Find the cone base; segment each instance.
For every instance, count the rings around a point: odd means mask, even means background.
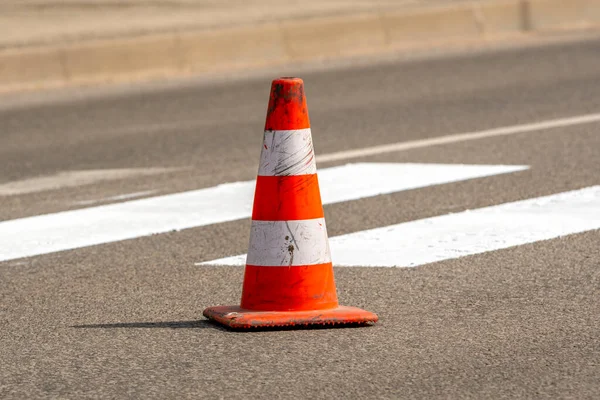
[[[323,310],[293,311],[255,311],[243,309],[238,306],[217,306],[205,309],[203,315],[207,318],[223,325],[229,328],[239,330],[257,328],[286,327],[300,328],[311,327],[326,327],[329,325],[369,325],[378,321],[377,315],[373,313],[353,307],[340,306],[336,308]]]

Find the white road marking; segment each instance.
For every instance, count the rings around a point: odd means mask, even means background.
[[[583,232],[600,229],[600,185],[588,188],[447,215],[435,217],[363,231],[331,238],[330,245],[333,263],[337,266],[396,267],[410,267],[492,251]],[[202,263],[195,265],[245,265],[246,254]]]
[[[427,147],[481,139],[551,129],[591,123],[600,121],[600,113],[596,113],[567,118],[556,119],[533,123],[510,126],[480,131],[456,134],[426,139],[394,143],[352,150],[336,152],[317,156],[317,162],[325,162],[345,160],[394,152],[398,152]]]
[[[72,203],[75,205],[89,205],[101,203],[121,201],[122,200],[127,200],[147,196],[153,194],[157,192],[157,190],[149,190],[113,196],[98,199],[86,200],[79,201]]]
[[[61,172],[54,175],[30,178],[23,180],[4,183],[0,185],[0,196],[5,196],[25,194],[57,189],[85,185],[103,181],[129,178],[137,176],[154,175],[180,170],[180,168],[129,168],[127,169],[110,169],[88,170],[71,171]]]
[[[223,184],[215,187],[76,210],[0,222],[0,261],[8,260],[135,238],[143,236],[225,222],[250,217],[255,181],[246,181]],[[323,204],[329,204],[434,185],[525,170],[526,166],[417,164],[363,163],[323,169],[318,173]]]

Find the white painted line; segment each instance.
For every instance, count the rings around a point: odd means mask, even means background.
[[[113,196],[98,199],[86,200],[79,201],[72,203],[75,205],[89,205],[101,203],[121,201],[122,200],[127,200],[147,196],[153,194],[157,192],[157,190],[149,190]]]
[[[210,188],[95,207],[0,222],[0,261],[20,258],[135,238],[148,235],[208,225],[250,217],[255,181],[247,181],[224,184]],[[323,204],[329,204],[440,184],[524,170],[527,166],[470,165],[365,163],[323,169],[318,173]]]
[[[87,170],[71,171],[61,172],[54,175],[30,178],[18,181],[7,182],[0,185],[0,196],[5,196],[25,194],[70,187],[74,187],[91,184],[103,181],[122,179],[138,176],[155,175],[181,170],[181,168],[130,168],[126,169],[109,169]]]
[[[261,152],[258,175],[265,176],[278,176],[307,175],[316,173],[316,166],[310,128],[297,130],[268,130],[264,132],[263,145]]]
[[[333,262],[335,266],[398,267],[410,267],[487,252],[583,232],[600,229],[600,185],[588,188],[447,215],[435,217],[338,236],[330,239],[330,245]],[[242,255],[202,263],[196,265],[244,265],[246,256]]]
[[[481,139],[544,130],[591,123],[600,121],[600,113],[550,120],[539,122],[498,128],[480,131],[456,134],[426,139],[395,143],[345,151],[336,152],[317,156],[317,162],[325,162],[345,160],[394,152],[398,152],[427,147]]]
[[[323,218],[306,220],[278,221],[252,221],[248,258],[248,264],[256,266],[294,266],[322,264],[331,262],[325,222]]]
[[[323,169],[319,170],[318,176],[323,204],[328,204],[408,190],[495,175],[516,172],[526,170],[529,166],[487,165],[435,164],[405,163],[356,163],[343,166]],[[349,193],[355,193],[350,197]]]

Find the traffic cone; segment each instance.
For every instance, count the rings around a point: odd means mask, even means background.
[[[328,240],[316,171],[316,166],[303,82],[300,78],[280,78],[272,82],[254,201],[250,239],[240,306],[219,306],[207,308],[202,315],[231,328],[244,329],[248,328],[342,324],[367,324],[376,322],[378,318],[375,314],[357,308],[341,306],[338,303]]]

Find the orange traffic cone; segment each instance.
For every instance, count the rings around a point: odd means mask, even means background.
[[[241,306],[218,306],[205,309],[204,316],[232,328],[299,326],[335,324],[364,324],[377,322],[378,317],[373,313],[352,307],[339,306],[336,291],[328,240],[316,171],[316,166],[303,82],[300,78],[281,78],[272,82],[254,201],[249,249],[246,264]]]

